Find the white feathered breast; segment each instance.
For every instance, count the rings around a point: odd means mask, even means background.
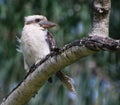
[[[26,63],[29,67],[33,65],[38,59],[40,59],[50,53],[50,49],[48,44],[46,40],[47,38],[47,30],[44,29],[40,27],[32,25],[25,25],[23,29],[20,44],[21,42],[21,47],[24,58],[24,59]]]

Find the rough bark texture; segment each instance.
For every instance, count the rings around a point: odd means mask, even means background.
[[[31,98],[31,97],[35,95],[35,94],[45,82],[48,78],[56,72],[73,63],[81,58],[91,55],[95,53],[100,50],[116,51],[120,52],[120,41],[118,40],[114,40],[110,38],[107,38],[108,34],[109,21],[110,5],[110,0],[94,0],[93,7],[94,11],[93,22],[93,26],[91,31],[89,35],[89,37],[81,39],[69,44],[64,47],[58,52],[54,52],[50,54],[37,63],[34,67],[32,67],[30,71],[26,76],[22,82],[18,84],[18,86],[5,98],[4,98],[2,103],[0,104],[3,105],[23,105],[28,102]]]
[[[93,15],[93,23],[92,21],[93,24],[91,32],[89,35],[96,35],[104,37],[108,37],[109,31],[109,18],[111,5],[111,1],[109,0],[94,0],[93,5],[93,12],[94,10]]]
[[[62,69],[68,65],[71,64],[79,59],[89,55],[93,54],[97,51],[101,50],[114,51],[120,52],[120,41],[118,40],[114,40],[110,38],[105,38],[98,36],[89,36],[89,37],[76,41],[67,45],[58,53],[52,53],[47,56],[41,61],[38,62],[34,68],[31,68],[30,72],[29,72],[21,83],[10,93],[6,99],[4,99],[2,104],[0,105],[22,105],[29,101],[31,97],[35,95],[35,94],[39,89],[47,80],[50,76],[59,70]]]

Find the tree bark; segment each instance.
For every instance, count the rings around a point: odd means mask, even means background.
[[[92,28],[92,29],[89,35],[93,35],[91,36],[95,35],[103,37],[108,37],[109,31],[109,20],[110,12],[111,4],[111,0],[94,0],[93,5],[93,20],[92,25],[93,23]]]
[[[109,27],[109,23],[110,5],[111,5],[110,0],[94,0],[93,5],[93,24],[91,32],[88,35],[88,37],[81,39],[78,40],[66,45],[58,52],[52,52],[52,53],[48,55],[40,61],[37,62],[34,67],[32,67],[30,71],[25,77],[17,86],[17,87],[13,89],[9,95],[5,98],[4,98],[2,103],[0,104],[3,105],[23,105],[28,102],[31,98],[33,96],[37,93],[37,92],[48,79],[48,78],[59,70],[60,70],[69,65],[82,58],[93,54],[101,50],[114,51],[120,52],[120,41],[109,38],[108,37],[109,31],[108,33]]]

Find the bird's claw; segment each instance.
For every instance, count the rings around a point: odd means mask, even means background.
[[[36,69],[37,68],[36,64],[33,64],[30,69],[30,72],[32,69],[32,71]]]
[[[52,51],[56,52],[60,52],[62,50],[59,48],[53,48]]]

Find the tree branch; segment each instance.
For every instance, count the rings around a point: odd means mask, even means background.
[[[58,53],[54,52],[48,55],[40,61],[39,61],[35,64],[35,68],[31,68],[30,72],[26,75],[23,81],[18,84],[16,88],[14,88],[12,92],[5,98],[4,98],[2,103],[0,104],[3,105],[23,105],[28,102],[42,86],[48,79],[48,78],[59,70],[60,70],[69,65],[82,58],[93,54],[101,50],[111,51],[115,51],[120,52],[120,40],[116,40],[109,38],[107,38],[108,34],[109,21],[110,7],[110,0],[94,0],[93,7],[94,9],[93,24],[91,32],[88,35],[88,37],[81,39],[64,46]]]
[[[24,104],[29,101],[31,97],[35,95],[35,94],[43,84],[47,81],[50,76],[59,70],[60,70],[69,65],[80,59],[89,55],[91,55],[98,51],[102,50],[111,51],[115,51],[120,52],[120,40],[114,40],[110,38],[105,38],[98,36],[89,36],[91,37],[84,38],[69,44],[62,48],[61,52],[57,53],[54,56],[54,53],[49,54],[49,55],[44,58],[43,58],[42,62],[40,61],[36,64],[36,68],[31,69],[31,71],[24,79],[9,95],[6,99],[4,99],[3,103],[0,105],[20,105]]]

